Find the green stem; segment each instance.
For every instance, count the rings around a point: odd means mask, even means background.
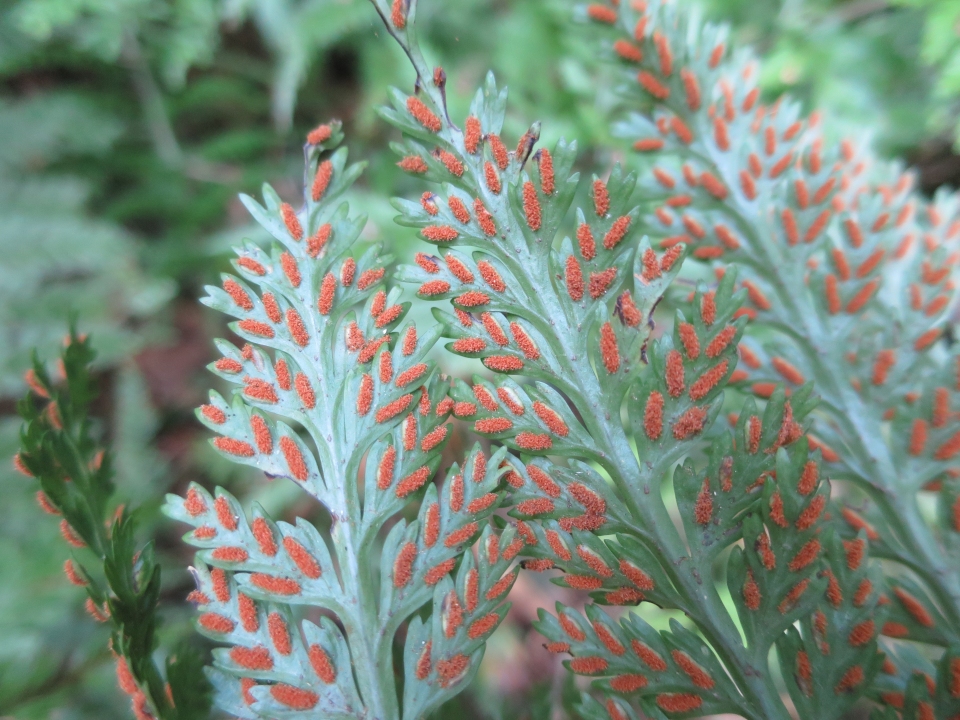
[[[760,668],[752,658],[744,656],[745,649],[739,632],[715,590],[711,578],[705,581],[714,591],[707,593],[705,584],[691,573],[670,573],[674,583],[685,588],[686,593],[695,603],[687,613],[697,624],[704,636],[717,653],[750,705],[746,708],[739,708],[749,719],[764,720],[787,720],[791,717],[780,699],[764,657]]]
[[[304,423],[320,448],[325,449],[326,469],[327,487],[337,507],[331,509],[331,539],[337,555],[345,602],[340,618],[343,623],[352,656],[352,663],[360,694],[368,713],[368,720],[400,720],[398,701],[391,653],[382,653],[383,646],[392,647],[392,636],[386,637],[375,631],[379,627],[376,585],[371,569],[376,566],[369,556],[370,544],[361,536],[359,548],[353,534],[355,527],[360,528],[361,509],[356,483],[347,480],[355,477],[358,470],[350,460],[341,458],[336,447],[332,447],[323,441],[324,434],[331,436],[334,432],[331,421],[335,414],[332,408],[324,417],[328,420],[327,428],[320,430],[314,423]]]
[[[344,590],[350,604],[342,620],[350,643],[353,665],[360,693],[369,714],[369,720],[399,720],[399,710],[391,655],[381,652],[382,646],[389,645],[392,638],[382,638],[374,631],[378,626],[375,593],[367,573],[362,572],[359,555],[353,541],[351,524],[349,520],[335,518],[331,534],[338,556]]]

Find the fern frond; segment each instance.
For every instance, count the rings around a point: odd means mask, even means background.
[[[449,434],[447,390],[428,355],[440,329],[423,332],[402,320],[410,304],[383,286],[387,257],[375,246],[356,254],[355,242],[364,224],[338,199],[360,173],[359,165],[346,165],[346,149],[324,155],[343,138],[337,122],[311,132],[306,147],[304,206],[297,211],[265,186],[263,205],[244,196],[249,211],[277,240],[268,251],[251,244],[239,249],[235,276],[224,276],[222,288],[209,287],[206,303],[238,319],[230,327],[247,343],[241,349],[221,340],[222,357],[210,368],[237,388],[231,403],[215,392],[197,415],[215,433],[214,447],[227,458],[294,481],[321,503],[330,519],[329,537],[302,518],[294,525],[274,521],[256,505],[247,514],[225,490],[212,495],[193,485],[185,498],[168,496],[167,513],[194,527],[185,540],[198,548],[199,631],[232,647],[215,653],[217,705],[243,717],[273,717],[277,712],[335,717],[415,718],[461,690],[480,660],[486,638],[507,611],[502,601],[514,577],[507,572],[511,532],[493,533],[488,520],[501,503],[500,453],[489,457],[476,448],[461,472],[453,466],[440,492],[431,482]],[[397,693],[392,654],[396,633],[408,620],[402,705]],[[304,607],[324,608],[338,618],[316,624],[301,618]],[[480,536],[489,548],[486,561],[474,562],[468,550]],[[414,501],[420,501],[419,517],[413,523],[398,517]],[[418,614],[432,603],[432,617]]]
[[[89,338],[71,331],[60,359],[58,379],[51,376],[37,357],[25,378],[32,393],[22,400],[18,408],[24,423],[21,433],[21,448],[13,461],[18,470],[39,482],[38,501],[44,511],[60,517],[61,534],[74,551],[63,567],[69,582],[86,590],[86,608],[93,619],[112,626],[110,648],[115,657],[118,685],[130,697],[134,714],[139,718],[159,718],[163,720],[198,720],[208,715],[210,687],[199,672],[200,658],[186,646],[170,657],[162,668],[152,656],[157,647],[158,603],[161,588],[160,569],[151,544],[138,547],[135,532],[137,512],[115,504],[111,455],[96,440],[89,408],[97,393],[90,368],[95,356]]]
[[[511,513],[532,530],[524,565],[531,570],[561,569],[566,586],[592,591],[595,604],[634,605],[646,599],[687,613],[703,636],[679,628],[659,635],[634,619],[615,624],[589,605],[585,617],[561,607],[557,619],[544,615],[539,626],[554,650],[573,653],[572,672],[602,678],[596,689],[636,697],[641,706],[674,714],[731,710],[747,717],[787,717],[765,664],[772,644],[801,616],[823,601],[820,520],[828,493],[820,487],[819,460],[809,456],[800,423],[812,408],[809,389],[773,395],[763,414],[747,405],[733,437],[723,432],[709,441],[722,401],[722,390],[736,371],[736,348],[746,320],[737,318],[746,293],[735,294],[736,272],[729,271],[717,290],[698,289],[690,315],[678,315],[673,336],[650,342],[652,310],[679,268],[685,245],[677,243],[658,252],[636,234],[640,212],[630,205],[636,178],[615,168],[608,179],[592,178],[592,206],[576,211],[576,240],[556,240],[574,197],[578,176],[572,173],[576,145],[561,141],[552,148],[536,148],[540,126],[535,123],[510,152],[499,137],[507,97],[488,76],[460,130],[446,115],[444,71],[429,72],[416,43],[413,5],[400,4],[398,17],[376,3],[388,27],[419,73],[415,95],[395,91],[382,116],[404,132],[400,166],[437,184],[416,202],[397,200],[401,223],[419,228],[422,238],[445,249],[442,257],[423,254],[399,276],[418,285],[421,298],[451,300],[453,313],[438,312],[455,353],[480,358],[496,379],[455,384],[453,413],[517,453],[507,460],[515,504]],[[747,547],[732,573],[757,572],[757,592],[738,593],[737,612],[757,629],[746,647],[711,578],[719,554],[743,538]],[[676,666],[660,679],[630,650],[628,635],[646,633]],[[661,491],[671,478],[686,537],[674,527]],[[674,472],[678,460],[707,450],[707,467],[690,459]],[[626,706],[612,699],[606,708],[612,717],[624,716]],[[802,494],[796,487],[807,466],[814,479]]]
[[[832,477],[853,482],[868,499],[840,508],[840,529],[849,542],[864,530],[874,555],[899,562],[902,569],[891,580],[890,618],[879,628],[895,637],[953,647],[960,638],[960,573],[952,538],[957,528],[951,490],[941,491],[938,523],[929,523],[919,508],[918,492],[950,486],[960,445],[960,428],[951,409],[957,405],[956,352],[943,338],[955,303],[956,245],[960,229],[957,197],[941,191],[929,202],[912,190],[912,176],[876,160],[866,147],[847,140],[831,146],[818,116],[802,117],[798,103],[782,98],[768,106],[761,103],[757,62],[749,51],[729,49],[727,28],[700,23],[679,9],[656,1],[642,6],[626,3],[617,11],[586,14],[602,32],[606,54],[624,69],[624,100],[632,111],[615,126],[615,133],[633,143],[648,207],[640,222],[662,246],[681,241],[695,244],[693,255],[706,262],[735,261],[741,266],[751,320],[740,350],[746,368],[743,389],[765,398],[779,381],[794,389],[812,380],[823,400],[813,419],[811,441],[820,447]]]

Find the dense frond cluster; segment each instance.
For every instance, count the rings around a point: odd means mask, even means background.
[[[801,117],[799,105],[783,98],[768,106],[760,102],[757,62],[749,52],[728,49],[726,28],[697,24],[688,15],[664,3],[626,3],[614,14],[587,13],[602,28],[610,57],[625,69],[624,97],[632,112],[615,126],[616,133],[632,142],[645,178],[640,182],[648,210],[640,221],[661,246],[693,242],[694,256],[707,262],[735,262],[741,267],[751,321],[742,347],[743,387],[759,397],[768,397],[778,382],[795,389],[812,380],[823,400],[814,417],[811,440],[820,447],[832,478],[852,481],[869,499],[848,495],[838,528],[851,543],[860,531],[876,556],[899,562],[904,569],[885,580],[891,595],[887,621],[873,620],[875,629],[890,637],[950,646],[958,642],[960,583],[954,537],[959,530],[955,459],[960,450],[955,350],[942,340],[955,301],[956,245],[960,230],[957,197],[942,191],[929,202],[912,190],[912,176],[877,161],[865,147],[849,140],[830,144],[818,116]],[[932,524],[922,515],[917,493],[936,492],[939,518]]]
[[[639,655],[626,652],[643,623],[633,617],[620,627],[591,605],[585,619],[566,607],[540,622],[552,650],[573,653],[572,672],[609,679],[598,687],[668,713],[736,711],[748,717],[786,717],[786,711],[769,682],[768,651],[793,623],[825,600],[827,580],[820,523],[829,494],[821,483],[817,456],[809,457],[801,423],[811,410],[808,387],[788,399],[778,390],[762,412],[747,404],[734,433],[706,439],[721,408],[721,391],[736,371],[745,293],[735,294],[736,274],[730,270],[717,288],[696,291],[690,316],[678,315],[673,336],[650,343],[650,312],[679,268],[686,243],[669,243],[661,251],[632,238],[640,213],[629,205],[636,179],[615,169],[608,179],[592,179],[592,206],[576,211],[576,240],[554,242],[574,195],[573,144],[536,149],[540,126],[534,124],[511,153],[500,138],[505,100],[490,77],[477,95],[462,130],[446,118],[443,72],[429,73],[411,36],[395,32],[421,78],[418,95],[396,94],[384,117],[405,133],[401,162],[438,184],[418,201],[400,201],[401,222],[421,228],[421,236],[443,248],[442,256],[422,255],[401,277],[419,283],[421,297],[451,300],[453,314],[440,312],[454,352],[479,359],[496,374],[493,383],[480,378],[453,387],[454,413],[517,453],[508,460],[514,514],[531,529],[525,565],[531,570],[562,569],[558,582],[592,593],[596,604],[633,605],[645,600],[683,611],[694,620],[706,641],[674,631],[659,636],[655,646],[678,665],[650,670]],[[743,624],[757,629],[744,648],[717,593],[703,584],[719,554],[743,538],[745,551],[734,551],[729,572]],[[660,490],[671,478],[686,538],[674,528]],[[706,468],[690,459],[674,472],[677,461],[706,448],[710,458]],[[697,663],[706,652],[728,670],[711,672]],[[629,712],[621,701],[610,699],[609,714]],[[859,656],[848,665],[863,673]]]
[[[424,329],[404,320],[412,303],[386,281],[392,257],[357,242],[365,223],[341,200],[363,168],[348,164],[339,122],[322,125],[307,135],[302,204],[285,203],[271,187],[243,203],[274,240],[266,247],[248,241],[203,302],[229,316],[238,343],[217,341],[221,357],[209,366],[233,394],[213,393],[197,413],[221,456],[301,486],[320,506],[313,517],[286,522],[199,483],[167,499],[166,513],[190,527],[198,631],[218,644],[209,673],[219,708],[237,717],[421,719],[463,690],[478,671],[487,641],[509,611],[508,593],[521,572],[549,573],[554,584],[583,594],[583,605],[540,609],[536,628],[570,673],[585,677],[578,713],[593,720],[733,714],[752,720],[843,717],[862,699],[875,703],[875,718],[960,718],[960,414],[960,362],[945,330],[954,307],[960,203],[944,194],[927,203],[912,190],[909,175],[880,165],[851,141],[829,146],[816,116],[805,118],[790,100],[762,103],[755,59],[728,47],[727,33],[659,0],[590,4],[580,12],[624,75],[627,116],[614,127],[632,145],[634,172],[617,166],[581,185],[574,141],[541,146],[539,121],[518,138],[503,137],[507,95],[489,74],[463,119],[449,117],[444,70],[427,66],[416,38],[416,0],[372,1],[417,74],[412,94],[395,88],[380,115],[402,133],[398,166],[423,185],[412,199],[395,199],[399,224],[414,228],[431,248],[397,271],[441,325]],[[141,717],[193,718],[202,689],[178,661],[161,673],[151,658],[159,572],[148,548],[136,554],[128,515],[105,525],[110,467],[89,439],[87,344],[74,337],[64,356],[66,390],[57,389],[38,364],[29,378],[45,409],[26,403],[21,470],[40,479],[42,507],[63,516],[64,539],[96,554],[106,581],[68,561],[67,578],[88,590],[91,615],[114,624],[119,679]],[[451,380],[439,374],[433,348],[443,336],[451,353],[482,362],[485,374]],[[440,476],[441,454],[459,425],[482,439]],[[676,280],[689,259],[712,267],[680,294]],[[665,296],[673,305],[672,325],[656,333],[653,311]],[[656,628],[642,616],[650,605],[674,613],[667,629]],[[936,493],[936,518],[921,507],[919,493]]]

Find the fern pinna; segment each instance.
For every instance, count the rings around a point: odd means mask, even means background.
[[[161,588],[161,572],[151,543],[138,547],[136,529],[138,512],[116,501],[112,457],[98,439],[102,429],[90,413],[96,394],[96,378],[90,367],[96,356],[89,338],[70,331],[54,374],[37,357],[25,378],[31,392],[17,407],[23,420],[20,450],[14,458],[14,466],[25,475],[38,481],[37,502],[46,513],[60,518],[60,533],[72,550],[62,569],[68,581],[86,593],[85,607],[92,619],[111,628],[109,646],[115,660],[117,684],[130,698],[132,711],[137,720],[200,720],[208,716],[210,688],[201,672],[201,657],[188,646],[181,647],[160,665],[154,655],[157,649],[158,605]]]
[[[634,112],[614,127],[617,134],[631,142],[646,176],[641,185],[647,211],[640,222],[662,248],[680,242],[694,245],[693,256],[707,262],[737,262],[749,297],[749,340],[741,345],[744,389],[765,398],[778,381],[796,389],[811,379],[822,399],[813,426],[831,477],[851,481],[860,494],[847,494],[839,512],[847,535],[865,531],[874,554],[897,562],[901,569],[888,577],[889,601],[883,635],[956,648],[960,640],[960,481],[959,358],[944,334],[955,304],[960,218],[957,196],[941,191],[929,202],[912,190],[912,176],[872,158],[867,148],[848,140],[828,146],[818,117],[803,118],[798,104],[782,98],[768,106],[761,103],[757,62],[749,52],[728,50],[726,28],[700,24],[664,2],[588,5],[584,14],[603,29],[608,56],[623,68],[625,102]],[[872,694],[886,703],[900,706],[912,672],[936,675],[931,663],[909,652],[891,653],[887,671]],[[960,713],[960,682],[930,682],[939,718]],[[930,515],[921,509],[918,493],[935,493],[937,512]],[[925,683],[912,683],[918,693],[927,694]]]
[[[476,448],[461,469],[452,467],[441,492],[431,481],[448,435],[447,417],[452,404],[428,356],[440,329],[419,334],[412,324],[401,325],[409,303],[398,302],[399,291],[383,289],[385,257],[373,246],[354,257],[355,241],[365,222],[337,200],[362,170],[347,163],[344,148],[324,157],[341,139],[339,124],[331,123],[311,132],[305,150],[307,165],[303,208],[296,210],[265,186],[263,206],[244,196],[245,205],[277,241],[268,251],[249,243],[238,251],[235,276],[224,276],[222,288],[209,287],[208,304],[239,319],[230,326],[246,343],[242,348],[220,341],[222,356],[211,369],[237,388],[232,403],[215,393],[197,416],[219,435],[212,443],[225,457],[292,480],[322,503],[331,525],[328,539],[310,521],[274,522],[256,505],[247,512],[223,489],[214,496],[194,485],[184,498],[169,495],[167,513],[195,527],[185,539],[198,548],[196,575],[199,631],[233,647],[216,650],[213,677],[218,706],[240,717],[417,718],[462,689],[477,668],[485,640],[506,614],[504,599],[517,573],[507,571],[519,549],[514,527],[495,534],[486,521],[499,505],[502,451],[489,458]],[[398,695],[392,654],[400,625],[406,625],[402,700]],[[414,499],[421,502],[416,521],[400,518]],[[317,623],[302,618],[309,607],[328,611]],[[483,550],[476,559],[468,549],[479,536]],[[432,602],[432,615],[419,612]]]
[[[587,695],[580,710],[588,717],[636,718],[636,709],[675,716],[731,711],[749,718],[789,717],[766,664],[772,644],[789,641],[789,628],[821,606],[860,629],[839,663],[800,663],[797,681],[842,696],[827,712],[843,712],[880,663],[870,619],[879,594],[865,593],[855,608],[829,604],[830,592],[854,579],[830,570],[843,546],[819,525],[830,491],[821,479],[819,453],[809,454],[800,424],[813,405],[809,390],[774,393],[762,412],[752,400],[742,408],[733,434],[712,426],[721,409],[721,391],[735,372],[738,343],[746,318],[738,318],[745,293],[734,293],[736,274],[730,270],[717,288],[697,290],[687,313],[678,313],[673,335],[651,343],[651,310],[679,269],[685,245],[678,243],[660,253],[636,235],[640,211],[629,208],[636,178],[615,169],[607,180],[593,178],[591,207],[576,211],[576,240],[554,241],[572,202],[578,179],[572,172],[575,144],[536,149],[540,126],[534,125],[509,152],[500,136],[506,98],[489,77],[460,128],[447,117],[443,70],[429,71],[415,40],[413,3],[377,4],[386,24],[410,58],[418,74],[416,94],[395,93],[383,116],[405,133],[400,166],[437,184],[416,202],[397,200],[401,223],[421,228],[421,237],[442,247],[442,257],[423,253],[401,276],[418,284],[421,299],[451,299],[454,313],[440,312],[453,352],[480,359],[497,378],[454,385],[455,415],[516,453],[505,460],[514,503],[511,514],[524,521],[528,570],[560,569],[566,586],[589,591],[594,601],[583,614],[562,606],[538,623],[552,651],[572,653],[571,671],[596,678],[600,699]],[[598,605],[635,605],[645,600],[686,613],[700,634],[677,623],[660,634],[634,614],[618,623]],[[732,547],[726,571],[746,644],[711,579],[720,555]],[[662,494],[671,477],[683,531],[674,526]],[[687,460],[673,473],[676,462],[706,449],[706,461]]]

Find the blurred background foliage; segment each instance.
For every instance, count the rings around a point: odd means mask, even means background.
[[[416,192],[388,149],[390,134],[374,113],[391,83],[409,87],[414,78],[365,0],[11,0],[0,7],[0,456],[13,455],[19,425],[12,412],[32,347],[51,358],[74,314],[100,352],[101,431],[116,453],[120,496],[146,507],[147,533],[156,533],[164,574],[165,641],[190,636],[188,552],[155,512],[162,494],[193,481],[218,484],[282,517],[315,511],[290,484],[267,482],[215,458],[192,414],[213,381],[203,368],[212,358],[212,337],[226,333],[221,319],[200,309],[194,299],[227,265],[227,248],[242,236],[259,237],[235,197],[269,180],[289,199],[297,197],[304,131],[332,116],[344,119],[351,152],[370,164],[351,200],[371,216],[365,236],[389,242],[399,256],[408,258],[418,247],[410,231],[393,226],[389,196]],[[871,133],[880,152],[915,164],[925,191],[960,180],[960,159],[954,153],[960,97],[960,0],[701,0],[707,17],[732,22],[739,43],[752,43],[765,58],[763,83],[770,96],[786,91],[824,112],[832,126],[847,134]],[[419,21],[426,46],[447,70],[452,114],[461,118],[488,67],[512,90],[506,137],[518,137],[532,120],[544,120],[544,138],[577,137],[584,170],[602,172],[616,157],[607,152],[606,112],[616,103],[588,37],[571,26],[572,0],[422,0]],[[82,613],[82,596],[61,579],[66,550],[55,525],[33,504],[32,489],[5,464],[0,470],[6,512],[0,540],[0,716],[62,719],[127,717],[127,701],[115,687],[104,632]],[[442,714],[469,718],[546,717],[571,694],[570,676],[556,670],[529,627],[546,589],[525,575],[517,585],[510,622],[492,640],[478,685]]]

